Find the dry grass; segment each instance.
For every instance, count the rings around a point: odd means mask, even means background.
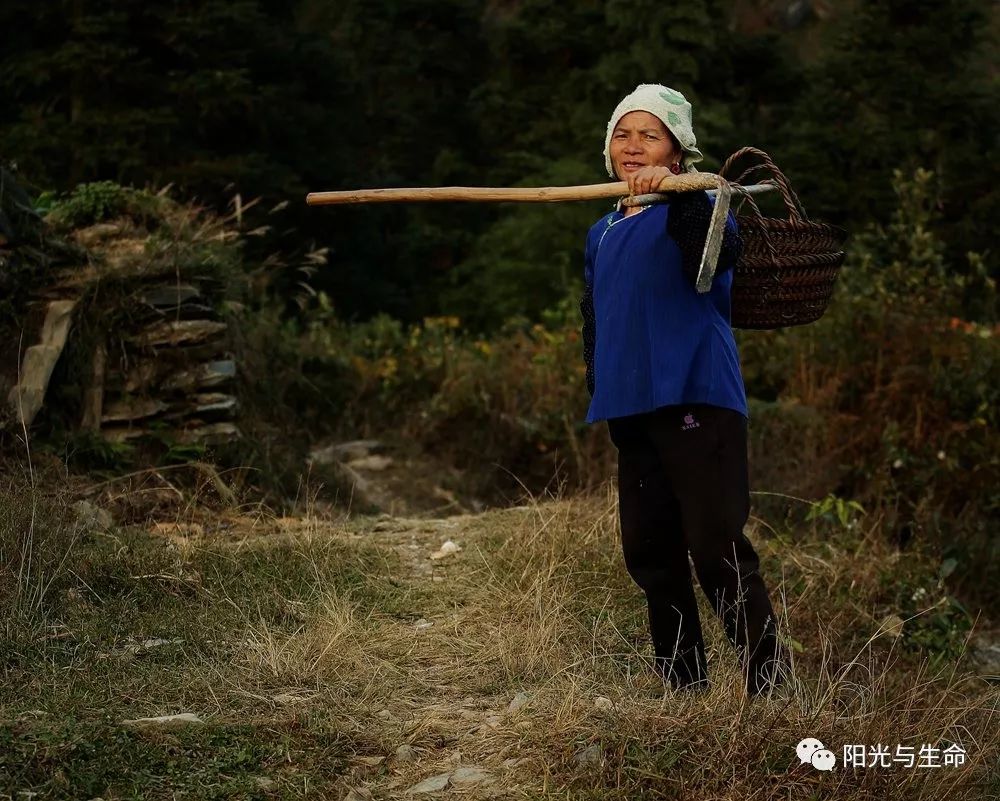
[[[686,697],[665,689],[651,672],[644,602],[622,565],[613,487],[589,499],[559,499],[442,520],[275,518],[263,513],[179,520],[171,532],[137,535],[150,549],[168,547],[176,572],[199,576],[193,595],[165,586],[162,609],[138,613],[123,624],[139,637],[171,625],[191,645],[172,663],[121,663],[122,680],[110,688],[97,673],[100,663],[77,657],[75,687],[59,671],[14,672],[2,706],[4,717],[15,720],[34,707],[65,717],[86,717],[99,701],[111,717],[193,710],[232,735],[226,748],[293,731],[298,757],[285,762],[259,757],[243,770],[272,778],[271,794],[292,798],[313,790],[340,799],[350,788],[393,799],[429,776],[449,775],[448,793],[467,797],[773,799],[783,798],[982,799],[998,789],[997,688],[975,675],[965,659],[932,662],[880,625],[884,567],[895,559],[891,549],[860,532],[851,540],[782,545],[753,534],[785,635],[798,641],[788,693],[766,700],[745,697],[735,655],[701,597],[713,688],[706,696]],[[807,735],[820,738],[840,758],[845,743],[912,745],[958,742],[968,754],[965,766],[936,768],[843,768],[824,774],[797,760],[794,746]],[[68,627],[76,640],[91,636],[104,610],[95,605]],[[338,762],[308,759],[334,730]],[[449,537],[462,549],[437,561],[429,556]],[[462,782],[461,767],[479,767],[489,775]],[[404,743],[413,748],[414,760],[396,757]]]
[[[588,501],[555,501],[454,520],[448,530],[426,523],[366,532],[365,537],[400,554],[398,580],[423,584],[430,592],[413,612],[434,625],[425,629],[343,596],[325,594],[308,622],[279,640],[265,627],[248,626],[254,633],[245,668],[248,683],[263,676],[313,694],[309,703],[334,706],[353,732],[375,734],[389,760],[374,767],[364,765],[345,782],[391,796],[427,777],[452,770],[459,760],[488,770],[498,783],[468,791],[488,796],[500,791],[546,797],[570,792],[604,798],[659,797],[772,798],[800,794],[848,798],[981,797],[988,756],[996,753],[996,690],[951,664],[932,675],[926,661],[900,651],[898,640],[863,609],[878,578],[872,566],[893,556],[864,537],[853,553],[806,546],[774,555],[765,541],[759,549],[805,577],[804,588],[790,598],[785,584],[768,577],[784,617],[785,632],[803,644],[785,697],[752,701],[743,693],[735,658],[718,625],[707,624],[714,685],[707,697],[690,699],[665,690],[649,671],[643,603],[624,572],[617,549],[616,510],[606,497]],[[842,743],[901,745],[960,741],[970,757],[962,768],[843,768],[828,775],[798,763],[793,746],[805,736],[818,736],[840,756]],[[447,536],[459,542],[464,550],[427,572],[419,568]],[[574,756],[595,742],[602,747],[600,763],[580,766]],[[395,763],[391,754],[406,741],[421,755],[416,763]],[[529,699],[512,714],[507,706],[519,691]],[[712,619],[706,602],[702,605],[703,619]]]

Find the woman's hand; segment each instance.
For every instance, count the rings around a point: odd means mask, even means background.
[[[666,166],[645,166],[628,175],[627,180],[631,195],[649,194],[658,191],[661,181],[673,175]]]

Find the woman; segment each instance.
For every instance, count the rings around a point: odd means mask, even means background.
[[[735,219],[730,213],[711,291],[699,294],[694,285],[713,205],[704,192],[678,193],[670,202],[613,211],[589,229],[585,252],[585,290],[581,305],[587,384],[591,399],[587,422],[606,421],[618,454],[619,511],[625,567],[646,595],[656,671],[674,687],[705,691],[709,684],[703,639],[688,560],[690,551],[698,580],[741,658],[747,692],[756,696],[782,683],[785,661],[778,645],[774,615],[755,550],[743,531],[750,509],[747,455],[748,409],[735,340],[730,325],[730,292],[734,266],[741,248]],[[627,181],[632,195],[656,191],[664,177],[686,171],[702,158],[691,126],[691,106],[681,93],[659,84],[643,84],[621,101],[609,120],[604,151],[609,175]]]

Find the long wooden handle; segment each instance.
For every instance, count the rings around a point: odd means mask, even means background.
[[[318,192],[309,193],[305,199],[308,205],[421,201],[552,202],[619,197],[630,194],[627,182],[621,181],[612,183],[559,187],[496,188],[482,187],[390,188]],[[698,172],[667,176],[661,183],[657,191],[664,192],[679,192],[714,189],[718,187],[721,179],[715,174]]]

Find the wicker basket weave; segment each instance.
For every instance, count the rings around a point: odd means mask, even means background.
[[[847,233],[839,227],[810,221],[786,178],[766,153],[756,148],[746,147],[730,155],[718,173],[731,182],[735,193],[740,194],[740,184],[752,173],[766,169],[772,176],[764,182],[774,183],[782,193],[789,219],[764,217],[750,195],[744,193],[740,202],[748,202],[753,212],[736,216],[744,245],[741,257],[735,266],[731,297],[731,323],[733,328],[750,329],[773,329],[807,324],[819,319],[828,307],[834,285],[845,255],[842,249]],[[757,156],[761,162],[746,169],[737,178],[729,178],[735,162],[747,155]]]

